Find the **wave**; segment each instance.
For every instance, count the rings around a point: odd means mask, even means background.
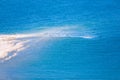
[[[42,37],[43,38],[49,40],[49,38],[57,37],[61,38],[59,37],[76,37],[86,39],[91,39],[95,38],[95,35],[91,34],[93,35],[91,35],[90,31],[83,29],[79,30],[78,31],[79,27],[69,27],[65,26],[63,27],[54,27],[45,29],[39,32],[34,33],[30,34],[32,33],[21,34],[5,35],[0,35],[0,61],[3,62],[9,60],[14,57],[20,52],[26,49],[30,46],[29,43],[30,42],[34,39],[39,38],[41,38],[39,39],[36,40],[39,42]]]

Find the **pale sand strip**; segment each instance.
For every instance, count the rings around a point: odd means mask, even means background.
[[[77,37],[87,39],[91,39],[95,37],[92,35],[88,35],[88,33],[84,34],[82,34],[78,32],[72,31],[73,28],[67,27],[61,27],[57,28],[52,28],[41,31],[39,33],[27,34],[23,34],[7,35],[0,35],[0,60],[8,60],[17,55],[17,53],[19,53],[21,51],[26,49],[26,44],[30,41],[30,37],[31,39],[37,37],[38,39],[38,37],[42,38],[40,37],[44,38],[42,37],[46,38],[46,36],[48,40],[48,38],[57,37]],[[8,54],[12,53],[12,55],[10,55]]]

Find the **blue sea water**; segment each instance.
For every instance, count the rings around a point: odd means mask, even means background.
[[[79,32],[89,32],[94,35],[97,36],[93,39],[86,39],[74,37],[55,38],[51,39],[47,42],[45,44],[41,45],[41,43],[37,44],[36,44],[25,51],[21,52],[21,54],[10,60],[5,62],[6,63],[0,63],[0,80],[56,80],[120,80],[120,42],[119,44],[120,38],[120,4],[119,6],[120,1],[118,0],[0,0],[0,34],[7,34],[28,33],[37,32],[40,30],[44,30],[44,28],[48,28],[57,27],[57,28],[66,26],[70,27],[73,26],[77,26],[81,29],[78,29]]]

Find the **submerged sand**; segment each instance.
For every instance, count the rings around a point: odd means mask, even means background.
[[[72,30],[76,30],[75,29],[68,27],[57,27],[59,28],[55,28],[47,29],[37,33],[27,34],[23,34],[7,35],[0,35],[0,60],[4,61],[9,60],[14,57],[21,51],[25,50],[25,49],[30,45],[26,43],[30,42],[33,37],[35,40],[35,37],[39,38],[43,37],[41,38],[46,38],[47,36],[47,39],[54,37],[77,37],[86,39],[90,39],[94,38],[94,36],[86,32],[87,33],[83,32],[80,32],[80,33]]]

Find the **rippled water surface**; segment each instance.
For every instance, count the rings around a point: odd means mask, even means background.
[[[120,38],[120,9],[119,0],[1,0],[0,3],[0,80],[27,80],[25,79],[34,80],[119,80],[120,78],[120,58],[119,60],[120,54],[120,42],[119,44]]]

